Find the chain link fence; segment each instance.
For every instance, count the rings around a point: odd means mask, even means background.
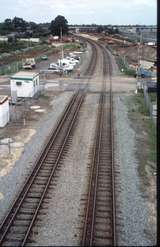
[[[143,86],[144,97],[145,103],[149,111],[150,116],[154,123],[156,124],[156,116],[153,114],[154,112],[153,104],[152,103],[149,96],[148,92],[147,88],[148,89],[146,85]]]
[[[22,63],[23,63],[21,59],[20,61],[12,62],[12,63],[8,65],[4,65],[0,67],[0,75],[12,74],[17,72],[22,69]],[[35,50],[39,50],[44,49],[43,53],[45,53],[45,55],[49,55],[52,54],[53,50],[55,53],[57,50],[56,48],[52,47],[48,48],[48,45],[39,45],[35,47],[33,49],[33,47],[30,49],[25,50],[27,51],[23,51],[24,53],[30,50],[37,49]],[[37,62],[41,61],[41,58],[42,54],[40,55],[36,57],[35,56],[35,61]],[[45,50],[46,48],[46,52]]]
[[[116,61],[121,72],[125,73],[126,75],[133,76],[135,77],[136,75],[136,70],[135,70],[131,68],[130,67],[127,61],[126,62],[126,58],[119,55],[116,57]]]
[[[22,69],[22,61],[16,61],[18,62],[14,62],[9,65],[2,66],[0,69],[0,75],[3,75],[15,73]]]

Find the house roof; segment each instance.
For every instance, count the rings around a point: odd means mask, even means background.
[[[16,73],[9,78],[14,79],[25,79],[23,80],[27,79],[25,80],[31,80],[38,75],[40,74],[36,72],[24,71],[20,71]]]

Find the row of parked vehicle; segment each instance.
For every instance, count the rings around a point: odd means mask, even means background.
[[[80,56],[78,55],[82,52],[73,52],[75,53],[70,53],[69,56],[64,57],[66,58],[58,59],[57,63],[51,63],[48,69],[49,70],[50,70],[56,73],[71,72],[72,72],[74,68],[78,63],[79,65],[80,60]]]

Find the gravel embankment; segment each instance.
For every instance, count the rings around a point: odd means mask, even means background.
[[[81,57],[81,61],[80,68],[81,74],[83,77],[84,72],[85,74],[86,68],[87,68],[91,58],[92,52],[91,46],[87,43],[87,47],[85,52],[83,53],[82,53]]]
[[[114,97],[114,104],[116,123],[115,125],[117,134],[116,137],[118,156],[117,154],[118,161],[120,168],[120,177],[119,179],[121,183],[121,192],[119,197],[121,206],[122,216],[124,226],[121,230],[125,232],[121,234],[119,245],[126,246],[149,246],[155,244],[149,239],[145,233],[151,227],[148,223],[149,215],[149,211],[147,207],[147,202],[143,196],[140,190],[140,181],[137,170],[138,162],[135,157],[136,140],[135,139],[135,131],[131,128],[129,120],[127,114],[127,106],[125,103],[125,95],[120,94]]]
[[[88,173],[87,165],[89,162],[89,154],[92,142],[94,137],[94,133],[96,121],[95,121],[97,112],[98,102],[99,95],[88,95],[82,107],[80,115],[70,148],[59,172],[58,171],[58,176],[55,188],[50,194],[51,199],[49,205],[47,216],[44,217],[41,228],[38,229],[38,234],[35,238],[35,246],[46,246],[50,245],[55,246],[75,246],[80,245],[80,234],[79,227],[82,226],[80,221],[83,219],[78,215],[82,213],[83,209],[81,202],[82,195],[86,193],[87,171]]]
[[[65,92],[67,93],[63,93],[54,99],[51,103],[53,107],[52,111],[48,114],[43,117],[39,123],[37,127],[36,132],[29,142],[25,145],[23,153],[18,161],[13,164],[13,167],[7,175],[3,176],[0,177],[0,193],[1,191],[0,198],[0,219],[1,221],[10,206],[17,193],[21,188],[27,175],[34,164],[35,161],[41,150],[42,149],[46,139],[50,134],[50,132],[55,125],[57,121],[57,120],[61,115],[64,109],[72,94],[71,92]]]

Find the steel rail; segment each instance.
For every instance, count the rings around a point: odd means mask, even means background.
[[[25,197],[29,191],[36,178],[36,176],[40,170],[47,156],[52,145],[56,143],[56,139],[62,127],[66,120],[68,115],[74,104],[77,98],[78,98],[79,92],[77,92],[72,98],[66,108],[63,115],[59,121],[56,127],[52,132],[51,137],[47,139],[45,147],[44,147],[36,161],[35,164],[34,168],[30,175],[25,182],[25,183],[22,189],[19,193],[18,195],[11,206],[10,210],[8,210],[8,214],[5,217],[0,226],[0,244],[1,246],[4,242],[6,238],[7,234],[12,226],[12,224],[16,218],[18,214],[18,212],[23,204]],[[21,245],[22,246],[24,246],[29,236],[36,219],[40,208],[44,198],[49,186],[51,180],[53,176],[56,169],[56,167],[54,167],[51,173],[48,181],[44,190],[41,198],[35,212],[34,216],[33,216],[25,236]],[[96,65],[97,53],[93,43],[92,45],[93,49],[93,51],[90,62],[85,74],[92,75],[95,69]],[[61,150],[63,149],[64,149],[65,145],[66,142],[70,132],[74,124],[74,121],[76,117],[76,114],[72,122],[72,124],[70,125],[68,134],[66,135],[64,143]],[[80,105],[79,103],[79,105],[76,113],[77,114],[86,94],[84,92],[82,97],[81,95]],[[61,156],[62,152],[63,151],[60,151],[60,152],[57,159],[56,166],[57,166]]]
[[[95,229],[96,221],[95,223],[96,213],[97,196],[98,182],[98,178],[100,162],[100,156],[101,148],[104,149],[102,139],[103,132],[102,129],[105,122],[104,118],[105,100],[106,96],[104,92],[106,87],[105,80],[103,80],[102,87],[102,92],[100,97],[98,114],[97,119],[96,135],[95,139],[96,139],[94,144],[92,164],[91,172],[88,189],[88,196],[86,204],[87,204],[86,209],[84,224],[82,238],[82,246],[92,246],[97,244],[94,240]],[[109,162],[111,171],[111,188],[112,198],[111,202],[112,226],[111,224],[112,232],[112,240],[111,242],[112,246],[116,246],[117,242],[116,234],[116,211],[115,188],[115,182],[114,151],[114,142],[113,137],[114,139],[113,118],[113,103],[112,86],[112,82],[111,78],[112,70],[110,58],[105,49],[102,45],[98,44],[98,46],[102,49],[103,53],[103,76],[109,75],[110,84],[109,97],[109,124],[110,128],[109,133],[111,153],[111,157]]]
[[[34,177],[38,171],[38,170],[42,164],[42,163],[46,157],[47,153],[47,149],[49,150],[50,147],[53,143],[54,142],[59,130],[63,123],[67,115],[73,104],[75,99],[76,99],[77,95],[77,94],[73,96],[66,109],[65,110],[63,117],[61,118],[52,134],[52,135],[46,143],[45,147],[41,152],[40,157],[36,160],[36,164],[33,171],[32,171],[30,175],[27,179],[22,189],[13,203],[11,207],[8,211],[9,211],[7,215],[5,217],[0,226],[0,230],[2,229],[3,225],[6,221],[9,215],[10,215],[10,211],[14,208],[17,201],[17,197],[18,199],[24,191],[23,189],[25,189],[27,185],[28,183],[29,185],[29,180],[32,179],[32,181]],[[0,240],[0,245],[1,243],[1,238]],[[45,152],[45,156],[44,154]]]
[[[52,137],[50,138],[49,145],[47,144],[45,150],[44,148],[44,153],[42,153],[38,162],[38,164],[36,164],[35,168],[37,168],[35,172],[35,170],[33,172],[27,180],[22,190],[19,195],[19,196],[15,201],[9,212],[5,218],[1,225],[0,230],[2,233],[2,229],[5,228],[5,229],[2,234],[0,242],[1,246],[2,245],[9,230],[23,202],[33,182],[45,159],[46,158],[50,148],[53,144],[56,138],[62,127],[64,122],[66,119],[76,100],[77,100],[79,96],[78,92],[75,96],[73,96],[64,114],[62,119],[60,121]],[[77,109],[79,110],[79,108],[82,102],[82,95],[78,101]],[[36,215],[33,220],[33,224],[37,215],[38,210],[36,210]],[[70,131],[73,126],[73,124],[72,124],[69,129],[69,132],[67,133],[70,133]],[[28,236],[30,231],[31,230],[27,231],[27,235],[26,240]],[[67,138],[69,134],[65,137],[65,141],[67,140]],[[77,110],[76,109],[74,114],[77,114]],[[45,190],[43,196],[44,199],[45,191],[47,190]],[[75,119],[74,115],[73,117],[74,121]],[[84,95],[82,93],[83,97],[84,99]],[[58,161],[59,159],[60,155],[59,157],[58,155]],[[39,165],[38,169],[37,166],[37,165]],[[16,204],[18,204],[17,208],[16,205]],[[73,121],[72,119],[72,123],[74,123]],[[9,222],[8,224],[7,222],[8,220]],[[24,188],[27,187],[27,189]],[[20,201],[20,202],[17,201],[21,200]],[[6,222],[7,223],[7,227],[6,224]],[[64,149],[64,144],[63,147]],[[16,206],[16,210],[15,208]]]
[[[115,247],[117,245],[117,241],[116,222],[116,199],[115,178],[115,174],[114,157],[114,129],[113,108],[113,99],[112,82],[112,65],[110,56],[107,49],[102,45],[100,45],[103,50],[105,64],[106,62],[106,58],[107,58],[109,62],[108,63],[108,71],[110,83],[110,120],[111,132],[110,130],[111,138],[111,151],[112,149],[111,156],[111,167],[112,185],[112,211],[113,229],[113,242]]]
[[[61,148],[56,161],[55,166],[54,166],[52,171],[49,177],[48,181],[46,185],[40,201],[38,205],[35,213],[30,224],[24,239],[21,246],[23,247],[25,244],[30,233],[37,216],[39,210],[45,196],[50,183],[53,176],[60,160],[67,141],[74,124],[80,108],[82,103],[84,99],[84,95],[82,95],[79,102],[78,107],[77,107],[72,120],[70,126],[68,130]]]

